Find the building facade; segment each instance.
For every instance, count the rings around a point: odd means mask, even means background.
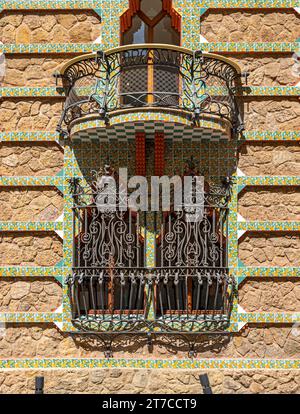
[[[300,15],[297,1],[134,0],[64,1],[1,2],[0,27],[2,46],[0,120],[0,201],[0,393],[29,393],[34,391],[34,377],[45,376],[45,393],[202,393],[199,374],[207,372],[214,393],[300,393],[300,333],[300,192],[300,139],[299,68]],[[124,195],[125,182],[120,167],[131,181],[143,176],[150,187],[153,177],[202,177],[204,193],[200,220],[190,222],[186,217],[192,210],[160,209],[143,211],[126,203],[132,191]],[[118,185],[115,212],[101,209],[100,197],[112,178]],[[175,187],[174,193],[183,195],[182,189]]]

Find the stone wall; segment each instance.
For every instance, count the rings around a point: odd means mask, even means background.
[[[46,280],[33,278],[20,279],[16,278],[10,278],[0,281],[0,312],[53,312],[62,304],[62,290],[60,285],[56,281],[49,279]]]
[[[145,393],[158,394],[203,394],[198,375],[205,373],[199,370],[176,369],[159,369],[155,370],[147,369],[79,369],[75,370],[66,369],[62,370],[36,370],[0,371],[0,393],[15,393],[22,394],[35,393],[35,376],[45,376],[45,394],[89,393],[100,394],[141,394]],[[300,371],[272,370],[249,370],[245,371],[211,370],[208,374],[213,393],[218,394],[222,393],[227,394],[235,393],[240,394],[262,394],[267,393],[290,394],[300,392]]]
[[[2,86],[7,87],[22,87],[26,86],[33,87],[55,87],[55,79],[53,75],[63,64],[77,55],[73,54],[65,55],[22,55],[22,58],[20,55],[6,54],[6,68],[3,81],[2,82]]]
[[[9,176],[55,176],[63,167],[64,158],[63,157],[63,152],[60,146],[55,143],[21,142],[2,142],[0,145],[0,175]]]
[[[62,99],[52,98],[42,99],[44,98],[37,99],[33,99],[7,99],[0,103],[0,117],[2,121],[0,128],[0,132],[5,131],[55,131],[61,115],[63,107],[63,103]]]
[[[274,187],[270,186],[268,187],[248,187],[239,194],[239,198],[238,209],[240,214],[247,220],[253,221],[257,220],[266,221],[264,220],[277,221],[300,221],[300,187]]]
[[[68,11],[61,11],[57,12],[49,11],[6,11],[1,13],[0,20],[0,37],[3,43],[14,43],[18,44],[35,43],[87,43],[92,42],[99,38],[101,30],[100,18],[94,12],[90,11],[81,12],[81,11],[72,10],[72,12]]]
[[[293,42],[300,37],[300,17],[295,10],[267,10],[249,9],[245,10],[211,9],[203,15],[201,21],[201,33],[209,42]]]
[[[293,131],[291,130],[299,131],[300,129],[299,119],[300,115],[300,104],[299,99],[295,97],[291,98],[276,97],[245,97],[244,102],[244,112],[245,126],[247,130],[266,131]]]
[[[230,53],[227,57],[236,62],[240,67],[242,72],[248,72],[247,84],[250,86],[285,86],[294,85],[299,80],[295,76],[292,71],[294,63],[295,63],[291,53],[263,54],[258,53],[254,55],[250,53],[244,53],[234,54]]]
[[[62,258],[62,243],[60,238],[55,233],[47,232],[0,232],[0,266],[53,266],[59,262]]]
[[[300,245],[300,233],[287,233],[287,234],[275,232],[274,233],[270,232],[249,232],[240,240],[239,247],[239,259],[247,266],[260,266],[264,267],[273,266],[285,267],[283,266],[295,267],[300,266],[300,257],[299,253]]]
[[[9,323],[2,329],[0,337],[0,358],[13,358],[104,358],[106,349],[102,342],[95,337],[71,335],[62,332],[51,324],[13,324]],[[217,336],[200,335],[196,340],[195,344],[196,358],[279,358],[300,358],[300,328],[287,325],[275,325],[253,324],[240,332],[231,335]],[[188,345],[177,337],[153,337],[153,344],[151,348],[148,347],[146,337],[129,336],[125,337],[120,336],[113,344],[113,358],[165,359],[169,360],[180,359],[186,359],[189,351]],[[55,286],[55,299],[59,302],[59,289]]]
[[[247,312],[300,312],[300,282],[296,280],[291,280],[287,281],[271,279],[273,280],[261,279],[257,280],[253,279],[254,280],[246,280],[240,288],[239,286],[239,303]]]
[[[288,142],[253,142],[246,142],[241,148],[238,157],[238,166],[246,175],[253,176],[264,176],[262,175],[279,176],[295,176],[300,175],[300,149],[298,143]]]
[[[1,206],[0,215],[0,221],[55,221],[63,212],[63,198],[60,192],[54,188],[36,187],[18,187],[17,189],[13,187],[0,187],[0,202]]]

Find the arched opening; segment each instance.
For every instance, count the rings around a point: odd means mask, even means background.
[[[129,8],[121,17],[121,44],[126,45],[146,43],[153,43],[168,44],[178,46],[180,45],[181,19],[180,15],[173,9],[171,0],[141,0],[135,1],[129,0]]]
[[[160,57],[155,49],[149,49],[144,51],[144,56],[145,66],[136,67],[137,51],[131,51],[129,64],[123,68],[122,92],[125,96],[123,99],[123,105],[134,105],[139,106],[146,103],[154,104],[158,95],[163,105],[177,105],[179,100],[179,78],[180,66],[178,62],[174,65],[161,64]],[[121,17],[121,45],[149,44],[153,43],[160,44],[167,44],[176,46],[180,46],[180,16],[172,7],[172,1],[158,0],[141,0],[137,1],[130,1],[130,8]],[[165,91],[172,91],[171,95],[169,93],[165,96]]]

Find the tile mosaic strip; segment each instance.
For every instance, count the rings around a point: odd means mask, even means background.
[[[248,86],[243,88],[244,90],[244,95],[249,96],[299,96],[300,94],[300,87],[292,86],[278,87],[280,86],[270,87],[262,87],[258,86],[258,87],[253,86],[249,87]]]
[[[8,54],[8,53],[15,54],[21,54],[25,53],[27,54],[56,53],[87,53],[96,51],[103,48],[98,44],[87,43],[81,44],[64,44],[66,43],[58,44],[36,44],[33,43],[29,44],[0,44],[0,52]]]
[[[58,94],[55,87],[2,87],[4,88],[0,88],[0,97],[6,98],[7,97],[28,97],[26,96],[35,97],[57,97],[62,95]]]
[[[12,142],[13,141],[55,141],[60,142],[60,145],[63,145],[63,141],[58,141],[60,140],[59,135],[56,131],[37,131],[31,132],[23,131],[12,131],[10,132],[0,132],[0,141]],[[245,141],[243,140],[254,141],[296,141],[300,140],[300,132],[296,131],[247,131],[240,135],[238,140]],[[101,126],[98,127],[103,127],[103,125]]]
[[[288,278],[300,277],[300,267],[240,267],[236,270],[236,274],[238,278],[253,277],[275,277],[273,278],[282,277],[290,277]]]
[[[243,43],[224,42],[205,43],[197,44],[199,50],[210,52],[294,52],[300,49],[299,43],[295,42],[255,42],[249,43],[241,42]],[[85,53],[97,51],[103,48],[98,44],[87,43],[81,44],[76,44],[71,44],[0,44],[0,52],[5,53],[18,54],[27,53]]]
[[[0,222],[0,231],[7,232],[30,231],[62,231],[63,229],[63,223],[61,222]]]
[[[276,313],[270,313],[266,312],[258,313],[246,312],[244,313],[240,313],[238,314],[239,322],[254,323],[287,323],[291,324],[300,322],[300,313],[288,313],[284,312]]]
[[[0,186],[52,186],[59,187],[63,186],[63,178],[61,177],[57,177],[53,176],[55,177],[0,177]]]
[[[65,97],[60,94],[55,87],[2,87],[0,90],[0,97],[4,98],[11,97],[28,97],[26,96],[35,97]],[[243,94],[247,96],[300,96],[300,87],[292,86],[287,86],[285,87],[243,87]],[[221,88],[216,87],[206,88],[206,92],[213,95],[223,96],[224,92]],[[91,88],[85,88],[86,89],[80,92],[90,94],[91,92]]]
[[[246,131],[241,135],[239,136],[239,140],[260,141],[295,141],[300,140],[300,131]]]
[[[294,52],[295,50],[299,50],[299,43],[295,42],[294,43],[288,42],[253,42],[249,43],[243,42],[216,42],[212,43],[208,42],[199,44],[199,49],[203,51],[214,52]]]
[[[0,8],[7,10],[30,9],[49,9],[53,10],[58,9],[101,9],[105,4],[105,0],[56,0],[52,1],[46,0],[20,0],[22,1],[12,0],[10,1],[4,0],[0,2]],[[218,8],[290,8],[299,6],[298,0],[198,0],[194,1],[195,7]],[[176,7],[182,8],[184,4],[184,0],[175,0],[174,3]],[[118,4],[118,0],[114,1]]]
[[[62,276],[63,271],[62,267],[54,266],[49,267],[21,266],[12,267],[8,266],[0,267],[0,277],[53,277],[57,278]]]
[[[64,281],[72,272],[73,239],[73,214],[72,210],[73,204],[73,199],[70,193],[70,188],[67,184],[65,187],[64,204],[64,229],[63,252],[63,271]],[[74,176],[74,168],[76,165],[76,158],[74,154],[71,142],[66,139],[64,154],[64,178],[66,181]],[[62,325],[58,327],[64,331],[66,324],[70,324],[72,327],[71,320],[72,314],[68,286],[64,283],[63,290],[62,308],[63,316]]]
[[[252,222],[238,222],[238,230],[241,231],[288,231],[286,232],[300,231],[300,221],[290,222],[285,221],[279,222],[262,221],[258,222],[254,221]]]
[[[241,177],[237,177],[237,183],[239,187],[240,188],[244,188],[246,186],[299,186],[300,184],[300,178],[299,176],[295,176],[291,177],[285,176],[245,176]]]
[[[52,1],[46,0],[19,0],[21,1],[13,0],[10,1],[4,0],[0,2],[0,8],[7,10],[30,9],[28,10],[35,9],[54,9],[88,9],[101,8],[104,0],[56,0]]]
[[[234,273],[236,278],[238,286],[247,278],[267,278],[265,277],[272,278],[300,278],[300,267],[291,268],[289,267],[266,267],[268,268],[260,267],[239,267]]]
[[[27,132],[17,131],[12,131],[10,132],[0,132],[0,142],[9,142],[20,141],[18,142],[26,141],[30,142],[31,141],[53,141],[60,142],[60,145],[64,144],[60,140],[59,134],[55,131],[51,132],[45,131]]]
[[[193,4],[195,8],[201,7],[212,8],[282,8],[295,7],[299,6],[298,0],[194,0]],[[174,4],[176,8],[182,8],[186,5],[186,0],[173,0]]]
[[[53,313],[30,313],[20,312],[18,313],[0,313],[0,322],[13,323],[35,323],[56,322],[60,322],[62,321],[62,317],[61,313],[51,312]]]
[[[288,370],[300,369],[300,359],[252,359],[248,358],[242,359],[171,359],[116,359],[112,358],[108,359],[87,359],[79,358],[77,359],[0,359],[0,369],[55,369],[59,368],[72,369],[81,369],[85,368],[92,369],[111,369],[116,368],[120,369],[124,368],[139,369],[200,369],[243,370],[265,369]]]

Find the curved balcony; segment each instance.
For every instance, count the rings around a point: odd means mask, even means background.
[[[62,80],[66,98],[65,106],[58,129],[70,132],[74,126],[79,123],[98,120],[103,127],[114,124],[114,117],[122,115],[133,115],[132,120],[141,120],[141,112],[156,113],[156,119],[160,119],[159,115],[171,114],[178,123],[201,127],[209,125],[223,125],[225,129],[237,132],[243,129],[242,120],[236,95],[240,89],[240,72],[239,67],[225,58],[217,55],[203,53],[199,51],[193,52],[184,48],[166,45],[146,44],[126,46],[104,52],[99,52],[75,58],[66,64],[62,69],[59,76]]]

